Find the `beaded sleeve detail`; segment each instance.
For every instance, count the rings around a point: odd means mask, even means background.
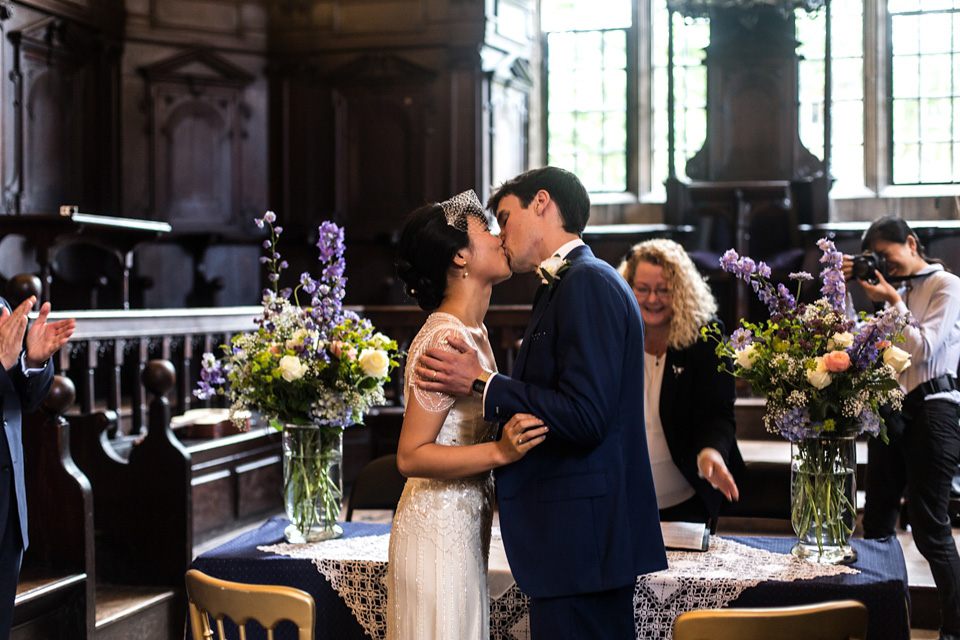
[[[448,337],[454,335],[468,342],[472,348],[477,349],[478,345],[465,326],[454,316],[440,312],[434,312],[427,320],[413,341],[407,354],[405,374],[406,397],[415,399],[421,407],[431,412],[446,411],[452,407],[457,398],[447,394],[420,389],[415,383],[416,376],[415,367],[420,357],[430,348],[439,348],[448,351],[455,350],[447,342]]]

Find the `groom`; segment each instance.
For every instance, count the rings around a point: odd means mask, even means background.
[[[637,576],[667,567],[645,437],[643,402],[643,330],[636,300],[622,277],[608,264],[596,258],[580,237],[589,216],[590,198],[576,175],[559,168],[547,167],[526,172],[502,185],[486,204],[497,217],[502,245],[514,273],[537,271],[543,281],[511,377],[482,370],[474,351],[455,337],[448,342],[456,350],[429,349],[419,362],[417,384],[426,390],[483,397],[484,418],[505,423],[514,413],[527,412],[541,418],[550,429],[543,443],[517,462],[495,470],[503,542],[518,587],[530,597],[531,634],[535,640],[600,638],[625,640],[635,638],[633,595]]]

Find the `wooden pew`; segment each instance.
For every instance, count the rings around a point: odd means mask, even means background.
[[[75,392],[72,382],[65,377],[55,376],[51,391],[39,410],[23,417],[23,442],[30,544],[25,554],[16,600],[11,638],[15,640],[93,638],[94,586],[95,576],[93,546],[94,530],[92,490],[88,480],[75,464],[71,455],[68,424],[61,414],[74,402]]]
[[[183,575],[192,558],[190,455],[170,430],[170,409],[166,395],[175,385],[175,372],[169,362],[150,362],[144,370],[142,383],[153,397],[149,404],[146,434],[130,445],[128,455],[124,458],[105,433],[117,419],[114,412],[103,412],[67,416],[71,426],[71,444],[77,464],[89,477],[95,501],[94,514],[97,588],[96,597],[97,611],[96,638],[171,638],[182,628],[186,607],[183,589]]]
[[[144,434],[110,436],[118,422],[116,412],[108,411],[68,415],[76,464],[89,476],[94,498],[96,570],[96,638],[165,639],[181,635],[185,611],[183,575],[194,556],[197,542],[250,523],[261,521],[282,511],[280,434],[267,428],[214,439],[180,440],[171,427],[170,404],[167,397],[176,384],[176,374],[170,361],[156,360],[145,364],[142,382],[150,397]]]

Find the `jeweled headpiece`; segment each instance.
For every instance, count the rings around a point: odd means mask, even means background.
[[[489,228],[489,222],[482,206],[474,190],[467,190],[439,204],[444,211],[447,224],[462,232],[467,232],[468,226],[468,215],[476,216],[483,224]]]

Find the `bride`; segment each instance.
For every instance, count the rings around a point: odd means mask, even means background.
[[[398,273],[407,291],[423,309],[432,312],[413,341],[407,355],[405,412],[398,447],[398,467],[408,479],[396,512],[389,544],[387,628],[388,640],[486,640],[489,636],[489,607],[487,565],[493,509],[493,468],[514,462],[543,441],[548,427],[528,413],[515,415],[504,425],[501,439],[496,439],[498,424],[483,421],[481,399],[472,396],[456,397],[420,389],[413,383],[415,363],[428,347],[448,348],[447,337],[458,336],[478,351],[485,370],[497,371],[483,319],[488,308],[492,286],[509,278],[512,274],[498,238],[490,232],[489,220],[472,189],[440,204],[427,205],[413,212],[404,224],[399,243]]]

